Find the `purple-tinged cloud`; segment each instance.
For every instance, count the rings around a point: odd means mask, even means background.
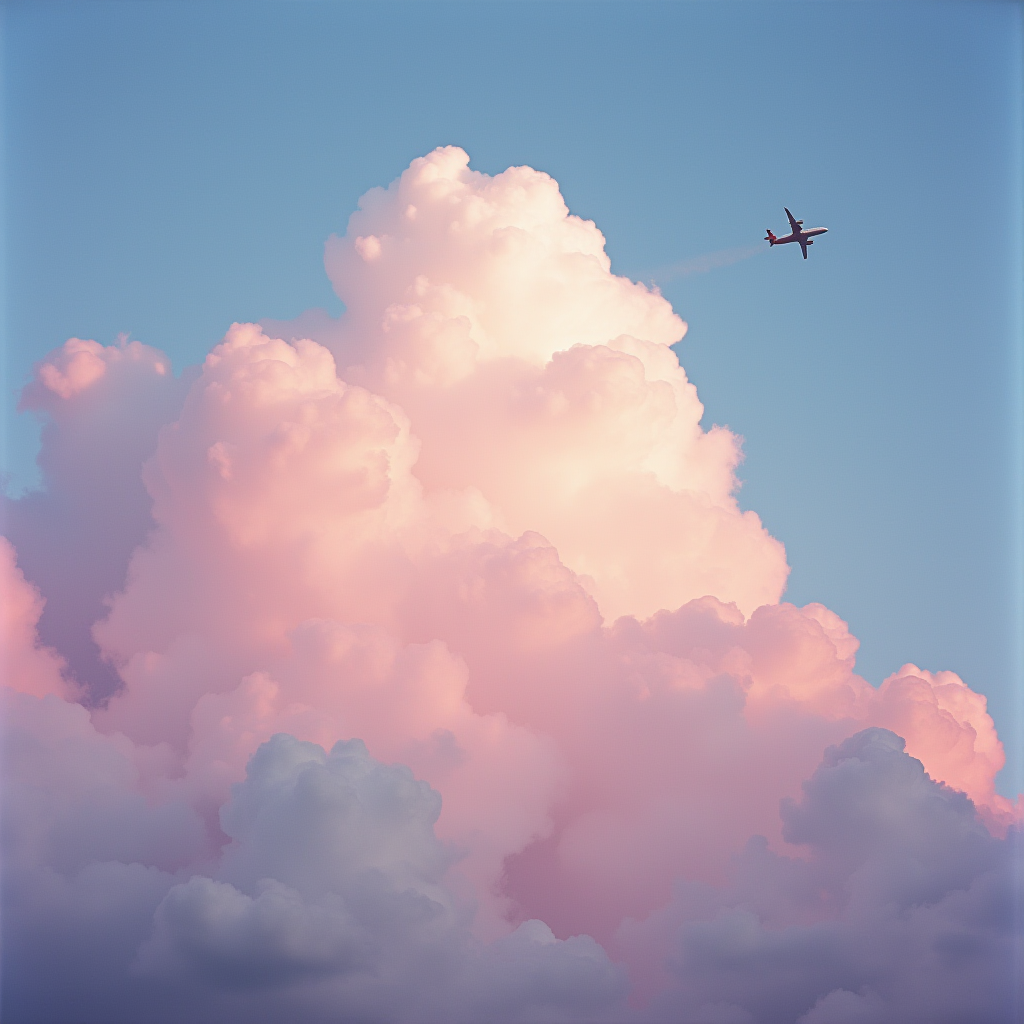
[[[807,852],[803,859],[774,853],[763,839],[753,838],[734,860],[729,885],[720,889],[680,885],[672,903],[646,921],[623,926],[619,942],[635,952],[670,938],[672,949],[663,966],[668,983],[646,1010],[651,1019],[682,1022],[729,1021],[742,1024],[1009,1024],[1023,1008],[1021,906],[1024,878],[1024,846],[1016,829],[1003,840],[989,834],[966,796],[930,779],[919,762],[905,753],[903,740],[884,729],[867,729],[825,752],[824,760],[804,787],[803,800],[782,802],[783,833],[788,842]]]

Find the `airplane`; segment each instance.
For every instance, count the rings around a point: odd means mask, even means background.
[[[793,215],[788,209],[784,208],[790,223],[792,230],[790,234],[781,237],[775,236],[769,227],[765,240],[769,241],[770,246],[795,242],[800,244],[803,254],[803,258],[807,260],[807,246],[813,245],[813,236],[825,233],[829,230],[824,227],[806,229],[802,227],[804,221],[795,219]]]

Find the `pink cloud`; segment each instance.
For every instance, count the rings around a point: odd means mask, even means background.
[[[326,268],[347,309],[338,321],[311,313],[292,323],[234,324],[202,366],[174,379],[163,355],[136,342],[107,347],[74,339],[40,365],[25,400],[48,416],[41,459],[49,490],[8,504],[11,544],[1,548],[9,709],[16,906],[9,934],[40,965],[51,940],[80,951],[103,932],[118,939],[64,987],[100,1020],[196,1018],[321,1020],[334,1013],[402,1020],[617,1020],[660,1013],[692,1020],[819,1020],[826,1012],[889,1021],[912,988],[876,989],[857,958],[873,935],[840,898],[843,885],[864,886],[864,906],[877,907],[912,854],[944,907],[1007,853],[1021,809],[994,792],[1004,753],[983,699],[955,675],[905,666],[876,690],[856,673],[857,641],[833,610],[781,603],[788,569],[782,546],[735,499],[740,440],[724,428],[702,429],[703,407],[670,346],[686,328],[660,294],[612,274],[598,228],[569,214],[553,179],[526,167],[483,176],[451,147],[417,160],[393,185],[366,195],[344,238],[328,241]],[[865,873],[855,824],[864,808],[836,781],[859,758],[873,808],[888,778],[922,834],[969,833],[959,868],[872,817]],[[821,934],[831,943],[827,970],[793,969],[780,989],[757,981],[770,957],[799,957]],[[58,1004],[27,973],[12,999],[26,1019]],[[749,978],[730,989],[728,954],[750,939]],[[938,934],[945,912],[909,925],[907,943]],[[64,609],[48,625],[40,593]],[[630,969],[635,1007],[627,1009],[624,966]]]
[[[60,651],[68,663],[68,672],[93,699],[101,699],[119,685],[116,675],[100,655],[91,633],[93,624],[105,614],[105,599],[123,586],[129,556],[153,527],[149,498],[141,479],[141,465],[152,453],[159,428],[177,415],[190,377],[174,378],[166,355],[135,340],[104,347],[94,341],[71,339],[36,366],[36,379],[23,391],[22,407],[43,416],[42,449],[38,460],[45,487],[16,501],[2,498],[3,531],[17,549],[19,563],[27,578],[44,593],[47,601],[38,625],[42,640]]]
[[[421,448],[414,472],[427,494],[476,488],[495,511],[496,523],[514,536],[533,529],[553,543],[611,619],[630,613],[644,616],[711,592],[748,612],[781,596],[788,570],[781,545],[767,534],[754,513],[740,513],[734,499],[739,440],[725,429],[701,430],[702,406],[670,346],[684,335],[685,326],[660,294],[611,273],[603,237],[594,224],[570,215],[552,178],[529,168],[512,168],[492,178],[470,170],[466,154],[449,146],[415,162],[390,188],[365,195],[345,237],[328,241],[324,264],[347,313],[336,323],[313,317],[264,327],[287,338],[312,337],[333,350],[343,379],[356,381],[402,406]],[[372,261],[361,254],[369,237],[378,240]]]
[[[117,346],[105,347],[93,340],[72,338],[42,361],[36,369],[36,379],[25,391],[22,405],[26,408],[46,408],[51,411],[59,407],[53,396],[66,401],[91,389],[108,373],[108,367],[134,364],[147,369],[161,377],[170,373],[170,363],[163,354],[137,341],[122,340]]]
[[[55,650],[39,644],[36,629],[44,604],[39,592],[27,582],[17,565],[15,548],[4,538],[0,537],[0,592],[4,595],[0,610],[0,631],[4,685],[16,691],[42,697],[52,693],[71,700],[77,696],[75,689],[65,678],[66,662]]]

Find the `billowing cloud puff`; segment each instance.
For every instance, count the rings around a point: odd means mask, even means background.
[[[421,445],[416,472],[427,493],[472,488],[484,495],[501,526],[514,535],[535,529],[553,543],[610,619],[628,613],[643,615],[710,593],[749,611],[779,598],[788,574],[781,545],[767,535],[754,513],[740,513],[733,497],[739,441],[725,429],[701,430],[703,407],[669,346],[683,337],[685,326],[660,294],[611,274],[603,237],[594,224],[570,215],[553,179],[528,167],[512,168],[493,178],[470,170],[465,152],[449,146],[415,162],[388,190],[373,190],[364,197],[344,239],[330,239],[324,263],[347,314],[336,324],[312,315],[290,325],[267,325],[287,337],[312,336],[333,350],[343,375],[401,404]]]
[[[5,685],[22,692],[43,696],[51,693],[71,698],[76,694],[65,677],[66,663],[57,652],[39,644],[36,629],[43,607],[43,602],[37,589],[30,585],[17,565],[15,552],[9,541],[0,536],[0,591],[3,595],[3,604],[0,608],[0,655]]]
[[[1022,898],[1024,851],[1019,830],[1002,840],[993,837],[978,820],[967,798],[929,778],[893,732],[870,728],[825,751],[823,761],[803,788],[802,800],[782,802],[783,831],[788,842],[807,851],[804,857],[779,856],[756,837],[732,860],[729,884],[719,889],[681,883],[672,901],[644,923],[627,922],[619,937],[624,946],[642,950],[645,943],[670,944],[663,969],[671,981],[646,1011],[653,1020],[818,1024],[907,1024],[970,1021],[979,1024],[1014,1021],[1024,1003],[1020,972],[1020,922],[1014,916]]]
[[[200,367],[174,378],[163,355],[134,341],[108,347],[73,339],[41,364],[24,400],[47,417],[41,460],[47,489],[6,504],[7,542],[0,551],[5,597],[5,1020],[480,1020],[905,1021],[914,1006],[950,1006],[951,1020],[1009,1020],[1008,961],[1020,924],[998,916],[984,900],[1008,900],[1020,809],[994,791],[1004,755],[983,699],[954,674],[906,665],[876,689],[855,673],[857,641],[829,608],[780,603],[787,571],[782,548],[735,499],[739,440],[725,429],[701,429],[702,406],[670,346],[686,329],[661,295],[612,274],[598,228],[569,214],[552,179],[526,167],[479,175],[460,150],[443,149],[415,162],[389,189],[371,191],[325,258],[347,312],[337,321],[313,312],[292,323],[234,324]]]
[[[204,1020],[220,1014],[251,1021],[358,1018],[420,1020],[617,1020],[625,1011],[626,975],[591,938],[556,939],[541,922],[528,922],[495,943],[483,944],[469,933],[472,905],[442,882],[457,853],[437,840],[432,829],[442,798],[405,768],[375,762],[359,739],[336,745],[331,753],[281,733],[259,748],[220,814],[219,840],[182,799],[145,800],[127,740],[111,741],[94,731],[83,708],[16,694],[5,705],[4,770],[9,781],[4,807],[5,865],[5,933],[18,939],[5,955],[5,1020]],[[55,946],[68,957],[60,963],[61,985],[53,985]]]
[[[432,829],[442,798],[402,766],[384,766],[372,760],[360,740],[337,744],[328,756],[321,747],[280,734],[259,749],[220,817],[229,838],[214,878],[197,875],[171,888],[156,911],[153,934],[139,950],[139,969],[146,974],[175,977],[251,1008],[246,1012],[271,1021],[290,1008],[289,998],[272,1010],[276,993],[307,981],[321,1014],[366,1015],[412,1019],[518,1019],[539,1004],[556,1017],[605,1017],[623,1010],[624,978],[593,940],[558,941],[536,921],[486,949],[466,929],[467,912],[440,882],[457,853],[438,842]],[[552,992],[539,993],[520,976],[538,969],[552,976]],[[504,992],[481,988],[475,972],[506,976]]]
[[[150,499],[141,480],[141,464],[151,456],[159,428],[177,416],[191,373],[175,379],[166,355],[137,341],[120,340],[114,347],[74,338],[45,358],[22,396],[22,408],[44,415],[43,442],[39,463],[45,490],[30,493],[17,501],[2,498],[3,531],[17,549],[19,563],[31,581],[43,590],[47,602],[38,627],[44,643],[57,647],[68,663],[70,675],[91,692],[104,696],[120,684],[115,674],[100,656],[91,634],[92,625],[105,614],[104,599],[122,588],[129,556],[151,528]]]

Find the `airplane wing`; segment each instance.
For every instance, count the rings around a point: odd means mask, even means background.
[[[795,233],[799,233],[801,229],[801,222],[797,220],[787,208],[784,208],[791,226],[791,230]]]
[[[807,260],[807,245],[808,243],[801,238],[797,238],[801,247],[804,259]]]

